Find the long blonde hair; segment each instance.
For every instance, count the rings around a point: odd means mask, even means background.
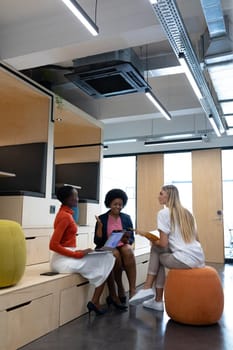
[[[188,243],[192,242],[196,237],[196,227],[194,218],[192,214],[185,208],[181,205],[178,189],[173,185],[166,185],[162,187],[162,190],[166,192],[168,196],[168,200],[166,205],[170,210],[171,229],[174,230],[176,225],[178,225],[180,229],[181,234],[184,241]]]

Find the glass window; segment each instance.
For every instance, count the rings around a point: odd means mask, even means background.
[[[192,212],[192,163],[191,152],[185,152],[181,153],[174,153],[164,154],[164,184],[173,184],[178,188],[182,205]]]
[[[132,220],[135,228],[136,206],[136,156],[128,156],[126,157],[112,157],[103,159],[103,176],[102,195],[101,212],[105,212],[106,208],[104,204],[104,200],[106,193],[110,190],[114,188],[119,188],[123,190],[127,193],[128,199],[127,206],[122,210],[126,213],[130,215]]]

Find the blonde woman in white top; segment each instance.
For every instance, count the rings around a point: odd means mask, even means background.
[[[204,261],[205,260],[202,248],[198,240],[195,222],[193,215],[181,205],[178,189],[172,185],[162,186],[158,199],[160,204],[166,206],[158,212],[157,221],[157,228],[160,234],[160,238],[152,243],[147,278],[143,288],[136,293],[128,302],[133,305],[143,302],[143,306],[147,308],[163,311],[163,290],[165,282],[165,267],[171,269],[180,269],[201,268],[205,266]],[[152,288],[155,282],[156,295]],[[143,231],[138,231],[139,234],[143,234]]]

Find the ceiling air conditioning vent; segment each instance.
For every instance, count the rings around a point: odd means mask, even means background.
[[[135,54],[132,56],[132,52],[130,51],[131,55],[129,58],[129,51],[125,56],[125,51],[121,51],[121,54],[117,53],[109,53],[106,58],[106,54],[102,55],[98,55],[91,58],[91,62],[88,62],[88,58],[82,60],[82,64],[80,65],[80,60],[75,60],[80,66],[74,67],[74,72],[66,74],[66,78],[73,82],[79,88],[89,95],[95,98],[99,98],[108,97],[132,93],[139,92],[144,92],[146,87],[148,87],[147,83],[140,72],[140,67],[138,70],[135,66]],[[121,59],[127,59],[127,62]],[[134,60],[130,61],[132,57]],[[113,61],[112,58],[116,58]],[[89,64],[83,64],[84,62]]]

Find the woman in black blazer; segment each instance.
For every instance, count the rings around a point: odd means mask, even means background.
[[[120,301],[123,305],[126,301],[125,291],[122,282],[122,271],[125,270],[129,283],[129,297],[131,297],[135,294],[136,288],[136,264],[132,245],[134,242],[134,234],[132,230],[133,225],[130,216],[121,212],[127,202],[128,198],[125,192],[119,189],[111,189],[106,195],[105,200],[105,204],[109,211],[97,217],[94,240],[97,248],[101,248],[104,244],[113,230],[123,230],[127,231],[118,246],[114,251],[114,255],[116,258],[114,269],[108,280],[109,291],[110,295],[107,299],[108,304],[113,304],[116,308]],[[114,279],[118,289],[118,295],[115,294]]]

